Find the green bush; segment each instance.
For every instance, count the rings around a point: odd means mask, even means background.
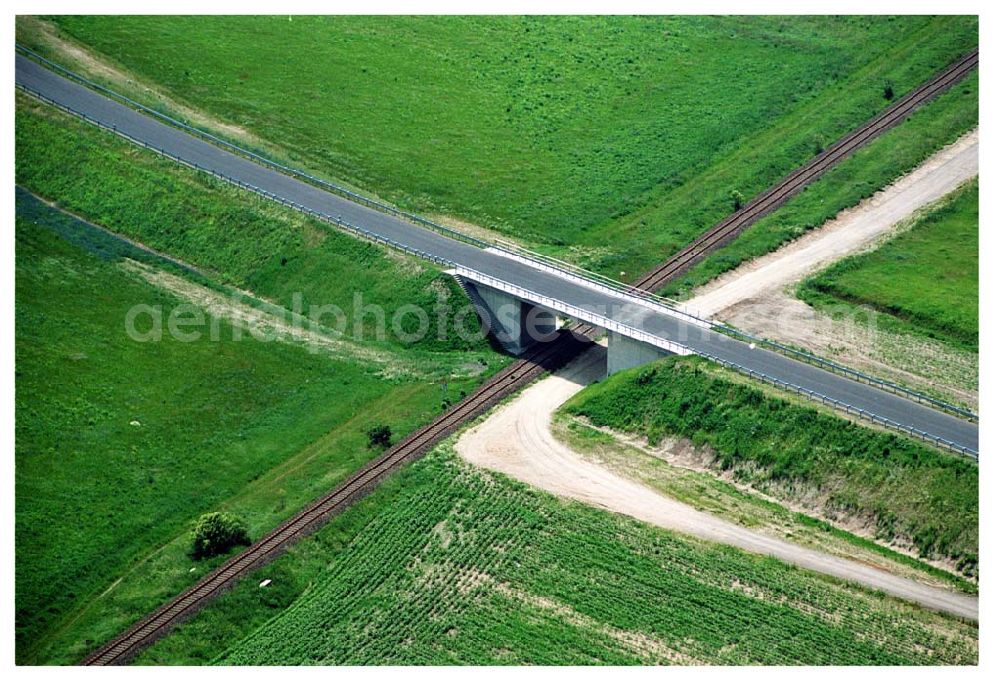
[[[191,554],[194,559],[202,559],[222,554],[239,545],[250,545],[249,533],[245,523],[234,515],[222,512],[213,512],[200,516],[193,533]]]
[[[367,432],[369,447],[388,448],[391,444],[391,438],[392,434],[391,429],[388,425],[381,424],[370,427]]]

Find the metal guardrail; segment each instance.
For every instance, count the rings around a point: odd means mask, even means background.
[[[894,421],[817,392],[810,390],[713,355],[701,353],[699,355],[728,368],[732,369],[753,379],[761,380],[780,388],[801,395],[851,414],[867,419],[873,423],[898,431],[921,440],[972,458],[978,462],[978,451],[966,447],[951,441]]]
[[[519,291],[571,316],[626,335],[674,353],[691,354],[691,349],[620,322],[467,268],[452,261],[389,239],[336,217],[288,200],[263,189],[196,164],[131,136],[110,125],[60,103],[17,83],[18,88],[47,103],[176,162],[344,229],[364,239],[458,270],[464,270],[476,277],[493,282],[505,291]],[[849,376],[881,388],[887,388],[919,402],[923,402],[978,420],[978,415],[886,381],[871,377],[810,354],[744,333],[725,325],[701,319],[657,301],[658,297],[639,289],[622,287],[615,292],[642,299],[644,303],[670,308],[673,313],[732,332],[741,337],[835,371],[842,371]],[[949,441],[892,421],[837,400],[706,353],[700,355],[752,377],[815,399],[886,426],[978,459],[977,452]],[[611,288],[605,283],[591,280],[597,286]],[[544,257],[535,261],[544,265]],[[635,294],[623,290],[635,290]],[[518,253],[507,249],[512,255]]]
[[[575,277],[588,282],[593,286],[613,291],[618,295],[648,306],[655,306],[670,315],[681,317],[690,323],[717,331],[754,344],[767,347],[782,354],[858,381],[972,421],[978,422],[978,415],[968,410],[889,381],[872,376],[804,351],[749,334],[718,321],[705,319],[697,313],[685,309],[682,303],[653,294],[641,289],[624,285],[606,277],[579,267],[529,251],[512,244],[502,244],[494,248],[501,250],[509,257],[528,262],[541,269],[556,272],[567,277]]]
[[[919,403],[923,403],[978,423],[979,417],[976,413],[915,391],[889,381],[880,379],[801,350],[749,334],[725,324],[716,322],[715,329],[726,335],[746,340],[758,345],[767,347],[782,354],[849,378],[905,397]]]
[[[454,239],[483,248],[490,246],[488,243],[387,203],[360,194],[350,189],[273,160],[156,110],[74,72],[52,61],[24,46],[16,43],[15,49],[67,77],[89,88],[97,91],[131,108],[139,110],[162,121],[251,160],[261,165],[300,179],[370,208],[384,212],[424,226]]]
[[[650,334],[645,331],[513,284],[457,264],[454,268],[456,273],[473,281],[482,283],[540,305],[546,306],[580,320],[608,329],[668,351],[682,355],[694,354],[708,359],[720,365],[737,371],[754,379],[762,380],[777,387],[803,396],[868,420],[875,424],[883,426],[972,458],[978,461],[978,452],[944,438],[935,436],[921,430],[897,422],[823,394],[780,379],[711,354],[696,352],[682,345]]]
[[[341,217],[329,215],[281,197],[261,188],[199,165],[177,156],[163,149],[155,147],[120,130],[116,126],[107,124],[92,117],[55,101],[18,83],[18,88],[47,103],[127,140],[132,143],[170,159],[175,162],[271,200],[337,226],[369,241],[387,246],[447,267],[452,267],[457,264],[449,260],[389,239],[343,220]]]

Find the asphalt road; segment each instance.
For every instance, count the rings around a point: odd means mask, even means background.
[[[840,401],[892,421],[950,441],[978,452],[978,426],[912,401],[789,358],[704,329],[651,308],[642,308],[610,292],[603,292],[573,280],[523,264],[356,203],[232,153],[132,109],[65,78],[20,54],[16,55],[16,84],[156,148],[200,167],[265,190],[284,199],[325,214],[335,216],[378,235],[516,285],[623,322],[654,335],[685,345],[696,353],[712,355]]]

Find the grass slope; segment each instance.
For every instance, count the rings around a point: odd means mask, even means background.
[[[245,289],[291,310],[299,294],[303,311],[314,305],[335,305],[344,311],[349,335],[358,321],[364,329],[363,341],[378,345],[375,315],[357,316],[354,301],[360,295],[362,303],[382,306],[390,315],[404,305],[417,305],[431,314],[440,303],[454,307],[465,305],[467,300],[452,278],[413,259],[390,252],[333,229],[327,225],[167,160],[19,93],[16,118],[16,181],[26,188],[127,237],[199,267],[219,283]],[[412,343],[387,333],[386,344],[427,352],[488,351],[487,343],[467,343],[451,331],[441,340],[432,326],[433,333]],[[411,332],[412,316],[405,317],[404,331]]]
[[[960,348],[977,350],[979,329],[978,264],[979,185],[976,181],[950,195],[929,213],[918,220],[904,232],[873,251],[847,258],[805,281],[798,289],[800,297],[815,305],[846,302],[870,307],[891,317],[895,326],[949,342]]]
[[[674,535],[607,512],[564,501],[466,465],[443,449],[406,469],[373,507],[360,511],[347,529],[325,528],[311,544],[318,577],[304,594],[287,570],[302,558],[286,557],[245,581],[242,586],[147,652],[140,663],[197,660],[228,644],[230,649],[216,661],[228,664],[465,664],[831,663],[913,664],[975,662],[977,631],[974,627],[760,557]],[[230,639],[190,653],[212,633],[225,633]],[[276,615],[242,640],[237,640],[260,621],[262,613]],[[257,587],[262,577],[275,579],[265,590]]]
[[[168,95],[284,149],[294,162],[346,180],[417,210],[456,215],[541,245],[565,245],[555,250],[610,273],[634,274],[665,257],[731,210],[730,191],[752,196],[885,106],[887,84],[896,96],[918,85],[978,42],[976,17],[686,17],[341,17],[337,18],[285,17],[54,17],[60,32],[93,49]],[[59,59],[65,59],[31,22],[20,22],[18,39]]]
[[[17,181],[121,232],[187,260],[206,272],[201,276],[151,256],[18,192],[16,324],[17,661],[69,663],[207,571],[216,561],[193,562],[186,556],[188,527],[199,514],[218,508],[231,509],[247,519],[255,537],[346,476],[375,454],[367,445],[365,429],[374,423],[389,423],[397,438],[440,412],[442,399],[455,400],[504,361],[486,346],[448,338],[412,343],[383,342],[405,366],[424,370],[421,375],[389,373],[372,360],[336,360],[295,345],[260,342],[246,334],[236,343],[227,322],[220,323],[220,341],[137,343],[125,336],[124,314],[134,304],[162,305],[167,312],[179,300],[119,269],[122,257],[136,258],[224,290],[224,284],[250,288],[284,303],[300,285],[306,299],[349,306],[355,290],[389,309],[412,298],[428,306],[451,285],[445,276],[244,196],[19,97],[17,135]]]
[[[584,415],[596,425],[642,434],[655,444],[666,434],[686,437],[698,445],[707,444],[716,452],[719,468],[733,470],[738,479],[779,497],[808,503],[833,520],[844,517],[872,525],[880,538],[911,544],[924,556],[951,558],[961,571],[974,576],[978,565],[978,467],[971,461],[942,453],[894,434],[876,431],[802,405],[767,395],[756,387],[732,381],[729,375],[706,361],[674,358],[616,375],[579,393],[564,408],[572,414]]]

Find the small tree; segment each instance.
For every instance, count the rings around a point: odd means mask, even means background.
[[[201,559],[221,554],[238,545],[250,545],[250,539],[248,530],[244,522],[235,516],[228,513],[218,512],[213,512],[200,516],[193,533],[191,554],[194,559]]]
[[[387,425],[382,424],[370,427],[367,432],[369,447],[389,448],[391,442],[391,428]]]
[[[891,81],[885,81],[883,89],[883,93],[884,99],[888,101],[894,99],[894,90]]]
[[[735,189],[730,192],[730,198],[732,201],[734,211],[737,211],[741,209],[744,203],[745,199],[743,194],[738,190]]]

